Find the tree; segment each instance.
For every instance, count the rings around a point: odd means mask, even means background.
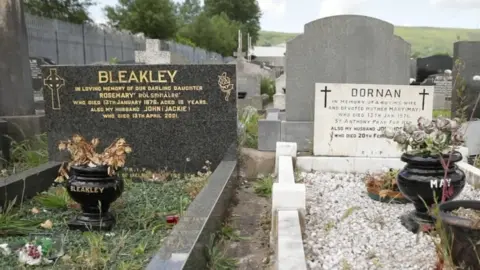
[[[179,35],[185,39],[192,41],[197,46],[210,51],[214,51],[223,55],[231,55],[237,46],[237,33],[239,26],[237,23],[229,19],[227,15],[224,13],[210,17],[207,13],[203,12],[195,18],[195,20],[190,24],[181,29]]]
[[[201,5],[200,0],[186,0],[182,3],[178,4],[178,14],[179,24],[182,25],[191,24],[194,20],[201,13],[203,9]]]
[[[92,21],[88,14],[88,8],[94,5],[94,2],[91,0],[24,0],[25,5],[25,12],[33,15],[70,22],[70,23],[81,24]]]
[[[175,37],[177,30],[177,21],[175,15],[175,4],[170,0],[119,0],[119,2],[115,7],[109,6],[105,7],[105,10],[109,25],[114,28],[128,30],[134,33],[144,33],[147,37],[155,39],[170,39]]]
[[[228,17],[231,20],[238,22],[242,24],[242,31],[245,35],[249,33],[252,39],[252,44],[255,44],[257,41],[259,36],[261,11],[256,0],[204,0],[205,5],[204,8],[208,15],[212,16],[219,15],[224,12]],[[244,42],[243,48],[247,48],[246,47],[247,38],[243,38]]]

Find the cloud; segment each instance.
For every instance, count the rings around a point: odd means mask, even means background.
[[[471,9],[479,9],[480,7],[480,0],[429,0],[430,4],[434,6],[443,7],[455,8],[464,9],[466,8]]]
[[[319,17],[321,18],[331,16],[346,14],[355,14],[355,11],[358,10],[358,7],[366,2],[370,1],[368,0],[323,0],[320,5],[320,10]]]
[[[263,14],[263,16],[267,17],[282,17],[285,15],[286,9],[286,0],[258,0],[258,3],[261,10]]]

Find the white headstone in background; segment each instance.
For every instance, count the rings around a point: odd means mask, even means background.
[[[417,119],[422,116],[431,120],[433,102],[434,86],[388,85],[352,84],[338,84],[316,83],[315,92],[314,139],[314,155],[372,157],[398,157],[402,154],[398,151],[396,143],[383,137],[383,129],[387,127],[397,129],[402,128],[405,122],[416,123]]]
[[[171,64],[171,55],[169,51],[160,51],[160,40],[156,39],[146,39],[146,51],[135,51],[135,63],[156,64]]]

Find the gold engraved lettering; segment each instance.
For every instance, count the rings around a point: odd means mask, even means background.
[[[114,83],[174,83],[178,70],[151,70],[131,71],[121,70],[119,71],[98,71],[98,83],[102,84],[109,83],[113,84]]]
[[[104,189],[103,187],[92,187],[76,186],[72,186],[74,185],[70,186],[70,190],[74,192],[92,193],[103,193]]]

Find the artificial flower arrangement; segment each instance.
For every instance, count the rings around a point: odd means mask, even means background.
[[[402,130],[395,131],[389,128],[385,129],[384,134],[386,138],[391,139],[397,143],[401,151],[413,155],[432,156],[436,156],[449,153],[456,147],[461,146],[464,142],[464,137],[462,132],[460,129],[459,119],[450,119],[442,117],[431,120],[421,117],[417,119],[417,125],[410,123],[405,124]]]

